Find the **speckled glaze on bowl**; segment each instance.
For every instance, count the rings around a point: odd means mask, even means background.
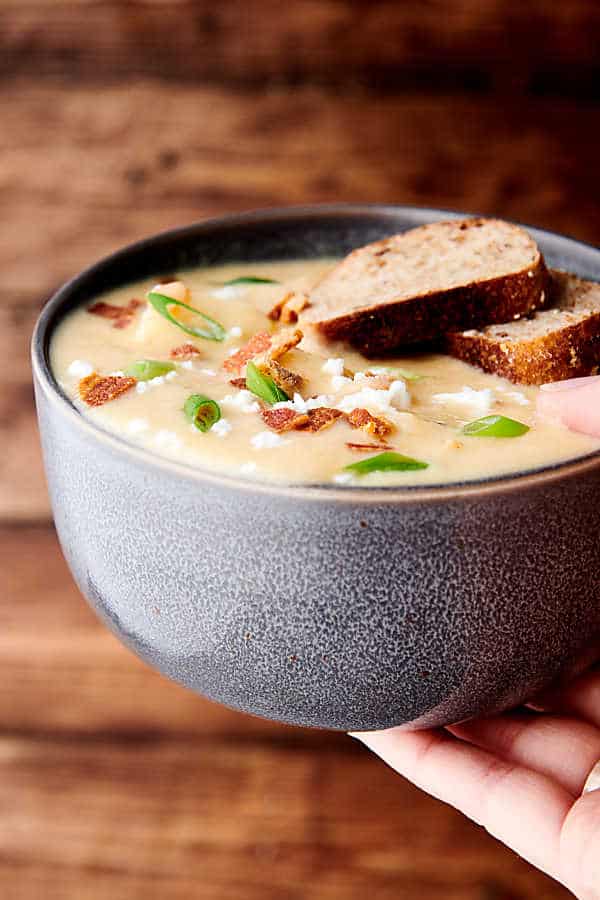
[[[190,265],[340,255],[365,242],[452,214],[437,210],[374,206],[342,206],[263,211],[207,221],[145,240],[114,254],[65,285],[45,306],[33,337],[33,370],[46,469],[56,524],[63,549],[79,587],[103,620],[135,653],[169,677],[224,704],[262,716],[298,724],[351,730],[442,725],[507,708],[596,659],[600,645],[600,581],[598,575],[598,535],[600,531],[600,454],[537,472],[456,486],[376,489],[282,486],[251,483],[176,464],[129,445],[81,417],[60,390],[48,368],[48,345],[54,325],[67,310],[111,286]],[[569,268],[584,276],[600,279],[600,251],[567,238],[531,229],[551,265]]]

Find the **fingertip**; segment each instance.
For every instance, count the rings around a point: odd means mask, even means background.
[[[582,795],[588,793],[600,790],[600,761],[598,761],[589,774],[584,785]]]
[[[593,376],[588,378],[576,379],[570,382],[559,382],[555,388],[546,387],[538,393],[536,405],[538,415],[542,418],[556,420],[572,430],[593,436],[600,436],[600,376]]]

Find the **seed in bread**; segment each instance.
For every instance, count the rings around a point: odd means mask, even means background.
[[[504,324],[491,325],[480,331],[472,330],[448,335],[446,341],[448,352],[453,356],[517,383],[534,385],[594,374],[600,372],[600,283],[587,281],[565,272],[553,270],[551,274],[551,300],[553,308],[537,312],[530,317]]]
[[[523,228],[499,220],[469,219],[432,223],[379,241],[353,251],[315,286],[310,296],[311,307],[301,315],[302,322],[311,322],[328,338],[348,341],[369,355],[385,352],[404,345],[438,338],[448,332],[514,319],[532,312],[544,303],[547,274],[543,258],[535,242]]]

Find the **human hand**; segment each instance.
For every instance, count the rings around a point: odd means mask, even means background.
[[[354,735],[401,774],[432,795],[456,807],[532,863],[565,885],[581,900],[600,899],[600,669],[587,674],[542,704],[545,712],[525,710],[433,731],[406,732],[399,729]],[[538,396],[537,407],[539,414],[557,419],[571,429],[600,437],[600,377],[596,376],[544,385]]]
[[[542,386],[537,398],[537,410],[540,415],[557,419],[569,428],[573,430],[600,437],[600,376],[587,377],[556,382]]]
[[[396,729],[354,735],[402,775],[433,796],[455,807],[533,864],[563,884],[581,900],[600,899],[600,668],[583,676],[552,697],[543,699],[543,712],[526,709],[438,730],[408,732]]]

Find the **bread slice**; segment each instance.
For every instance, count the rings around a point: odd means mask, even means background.
[[[476,218],[432,223],[367,245],[352,252],[316,285],[310,295],[311,306],[302,316],[302,322],[312,322],[327,338],[347,340],[369,355],[386,352],[403,345],[435,339],[449,332],[510,320],[531,312],[543,304],[547,275],[543,258],[534,240],[521,227],[499,220]]]
[[[503,324],[491,325],[480,331],[473,330],[447,335],[447,348],[450,355],[521,384],[539,384],[598,373],[600,369],[600,283],[585,281],[569,273],[552,270],[550,296],[553,308],[537,312],[528,318]]]

